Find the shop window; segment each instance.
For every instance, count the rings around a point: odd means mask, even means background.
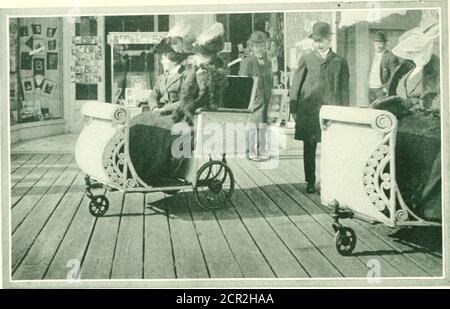
[[[158,31],[162,31],[165,32],[169,31],[169,15],[159,15],[158,18]]]
[[[269,49],[267,54],[272,65],[272,71],[274,78],[274,88],[285,88],[285,82],[284,39],[284,22],[282,13],[243,13],[241,14],[217,14],[217,21],[222,23],[225,27],[225,40],[231,43],[231,52],[222,55],[228,61],[232,61],[238,58],[244,58],[252,53],[246,44],[252,32],[257,30],[265,32],[268,37],[268,44]],[[239,63],[230,67],[230,74],[238,74],[239,70]]]
[[[115,103],[126,99],[126,90],[133,87],[138,84],[143,85],[144,89],[151,89],[155,81],[155,75],[157,75],[158,65],[154,55],[150,51],[154,45],[148,44],[115,44],[114,49],[111,53],[111,45],[105,44],[105,97],[106,101]],[[147,15],[143,16],[105,16],[105,29],[104,40],[106,41],[109,34],[113,32],[165,32],[169,30],[169,15]],[[111,70],[111,64],[112,62],[113,72]],[[113,57],[111,60],[112,53]]]
[[[62,35],[61,30],[62,22],[61,18],[33,18],[26,18],[10,19],[9,31],[10,65],[10,116],[12,124],[16,123],[48,120],[63,117],[63,105],[62,95],[63,91],[62,72]]]

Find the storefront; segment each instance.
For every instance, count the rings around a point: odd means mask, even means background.
[[[274,88],[285,88],[284,34],[283,13],[250,13],[246,14],[228,14],[109,16],[9,18],[10,90],[10,106],[11,142],[71,132],[78,133],[83,125],[80,110],[85,101],[94,100],[125,104],[147,96],[161,70],[157,57],[150,52],[152,46],[174,25],[181,21],[189,22],[197,33],[218,20],[225,25],[226,44],[222,56],[228,62],[235,60],[236,65],[230,65],[230,74],[237,74],[239,70],[239,58],[245,58],[249,53],[247,41],[252,31],[259,30],[266,32],[270,40],[269,56],[274,77]],[[240,27],[237,32],[236,25]]]
[[[10,38],[10,106],[11,142],[70,132],[76,133],[81,129],[82,123],[80,108],[88,100],[95,100],[111,102],[111,50],[106,40],[110,32],[117,31],[137,32],[142,31],[153,32],[161,28],[168,31],[168,15],[165,16],[114,16],[110,17],[96,16],[69,17],[15,18],[10,20],[9,34]],[[138,68],[141,74],[154,73],[155,66],[141,66],[138,57],[131,56],[131,67]],[[133,46],[128,44],[126,48],[133,49]],[[119,25],[123,26],[119,29],[114,29]]]
[[[25,18],[9,20],[10,84],[10,104],[11,138],[12,142],[19,140],[65,132],[64,107],[63,94],[64,90],[63,75],[63,22],[62,18],[55,18]]]

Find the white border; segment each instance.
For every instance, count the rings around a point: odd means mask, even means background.
[[[185,281],[192,282],[215,281],[293,281],[325,281],[350,280],[361,281],[365,283],[370,283],[368,279],[363,277],[309,278],[217,278],[191,279],[83,279],[71,281],[66,279],[12,280],[12,255],[11,222],[11,209],[9,211],[9,283],[55,283],[74,284],[94,282],[102,282],[106,283],[113,282],[176,282]],[[249,12],[245,11],[185,12],[169,12],[159,11],[150,15],[176,15],[227,14],[264,13],[270,12],[277,13],[284,13],[283,25],[286,30],[286,14],[291,13],[314,12],[360,11],[372,10],[369,8],[342,8],[340,9],[297,9],[253,11]],[[370,288],[380,284],[384,281],[391,280],[433,280],[446,279],[445,267],[446,263],[445,230],[446,229],[444,206],[442,210],[442,277],[381,277],[379,283],[370,285],[366,287],[353,286],[343,287],[341,288],[349,288],[353,287],[364,288]],[[6,26],[6,39],[9,44],[9,18],[15,18],[86,16],[127,16],[142,15],[142,13],[126,13],[122,14],[118,13],[102,14],[98,13],[92,14],[80,12],[80,15],[68,14],[48,15],[44,14],[36,15],[11,15],[5,14]],[[379,8],[384,11],[415,10],[438,10],[439,14],[439,35],[440,69],[440,88],[444,90],[442,78],[443,73],[442,62],[442,12],[441,7],[407,7],[405,8]],[[441,116],[441,175],[444,175],[444,168],[443,135],[444,123]],[[9,77],[10,62],[7,61],[7,110],[10,110],[9,89],[10,84]],[[9,129],[7,140],[8,146],[7,155],[11,157],[10,131]],[[441,190],[443,194],[441,202],[443,207],[445,198],[444,181],[441,181]],[[9,159],[8,174],[8,183],[10,189],[11,177],[11,163]],[[440,93],[441,101],[441,111],[444,104],[443,93],[441,89]],[[11,200],[11,192],[8,193],[8,207],[10,206]],[[226,288],[243,288],[240,286],[230,286]],[[10,129],[10,120],[8,116],[7,125]],[[6,55],[9,60],[9,46]],[[286,42],[286,32],[284,32],[284,41]],[[358,0],[362,2],[367,2],[364,0]],[[323,0],[324,3],[329,1]],[[285,45],[285,54],[286,52],[286,44]]]

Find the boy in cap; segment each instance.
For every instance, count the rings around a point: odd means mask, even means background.
[[[268,59],[267,54],[267,37],[265,33],[261,31],[256,31],[252,33],[248,42],[253,54],[242,61],[239,74],[240,76],[258,77],[258,83],[255,98],[253,104],[248,108],[253,111],[249,119],[248,132],[248,159],[255,161],[261,161],[271,159],[266,147],[267,112],[272,90],[272,79],[271,64]]]
[[[294,71],[291,89],[289,93],[290,103],[290,110],[293,115],[296,122],[295,139],[303,141],[304,166],[305,178],[307,185],[306,189],[308,193],[315,193],[316,173],[316,153],[317,143],[321,141],[321,132],[319,116],[320,109],[322,105],[348,105],[349,101],[349,71],[347,63],[345,59],[339,56],[331,50],[331,28],[329,24],[324,22],[317,22],[313,27],[313,32],[309,37],[314,40],[315,48],[312,52],[305,54],[300,58],[298,68]]]
[[[388,84],[393,73],[399,65],[399,61],[397,57],[392,54],[391,52],[386,49],[386,45],[387,39],[385,33],[378,30],[375,34],[373,42],[374,52],[373,58],[370,69],[369,78],[369,104],[378,98],[386,96],[387,92]]]

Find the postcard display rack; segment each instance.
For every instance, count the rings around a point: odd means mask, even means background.
[[[103,54],[102,49],[102,36],[72,36],[72,60],[70,80],[74,83],[89,85],[96,85],[101,82]]]
[[[107,37],[107,42],[111,47],[111,82],[112,80],[111,94],[112,102],[132,107],[137,105],[141,102],[146,101],[152,89],[152,72],[155,76],[153,80],[158,76],[159,69],[158,61],[155,55],[150,54],[150,45],[154,45],[160,42],[167,34],[167,32],[111,32]],[[144,65],[132,65],[128,62],[126,70],[119,64],[123,62],[127,63],[124,59],[128,60],[139,57],[153,60],[151,61],[146,61]],[[148,68],[150,62],[154,64],[153,68]]]

